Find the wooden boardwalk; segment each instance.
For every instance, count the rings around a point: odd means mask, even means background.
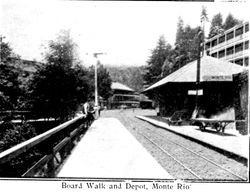
[[[118,119],[112,118],[101,118],[96,120],[76,147],[56,177],[104,178],[129,178],[164,179],[173,179],[173,177],[167,173],[149,153],[119,121]]]

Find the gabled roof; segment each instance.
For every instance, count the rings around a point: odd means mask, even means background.
[[[204,55],[201,59],[200,66],[200,82],[221,81],[232,81],[232,75],[235,74],[242,72],[245,69],[242,66],[232,63],[208,56]],[[169,75],[144,90],[144,92],[158,87],[171,82],[179,83],[190,82],[196,82],[197,66],[197,60],[191,62]]]
[[[121,90],[130,91],[134,91],[134,90],[125,85],[122,84],[118,82],[112,82],[111,89],[114,90]]]

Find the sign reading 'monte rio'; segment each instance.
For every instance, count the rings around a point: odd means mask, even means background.
[[[219,75],[213,76],[215,75],[209,76],[211,75],[205,75],[201,78],[203,78],[203,81],[232,81],[232,76],[230,75]]]

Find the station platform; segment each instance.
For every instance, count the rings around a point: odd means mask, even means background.
[[[57,176],[58,177],[102,178],[135,178],[158,179],[174,179],[171,175],[166,172],[150,154],[121,123],[117,118],[98,118],[91,126],[81,140],[73,150],[71,154],[62,167]]]
[[[237,134],[236,132],[225,129],[225,133],[218,133],[214,130],[215,131],[202,131],[196,126],[176,126],[170,125],[162,121],[155,120],[155,119],[144,116],[135,116],[140,119],[148,122],[154,125],[168,130],[173,132],[193,139],[209,145],[209,146],[237,155],[246,159],[250,158],[249,157],[249,138],[250,137]]]

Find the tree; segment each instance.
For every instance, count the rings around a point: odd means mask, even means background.
[[[205,6],[202,6],[201,17],[201,22],[205,22],[208,21],[208,16],[207,11]]]
[[[98,69],[98,89],[99,89],[98,91],[101,97],[102,96],[106,101],[111,95],[111,87],[112,81],[108,71],[107,70],[102,64],[99,64]]]
[[[34,112],[41,116],[46,117],[53,117],[58,119],[65,120],[70,117],[73,116],[80,103],[85,102],[88,91],[88,87],[87,84],[86,73],[83,68],[79,68],[79,63],[75,54],[75,45],[68,31],[62,31],[59,35],[55,41],[53,40],[49,42],[48,49],[45,55],[46,64],[38,67],[36,72],[30,85],[31,97],[33,100],[32,104]]]
[[[112,81],[108,71],[99,61],[98,65],[97,72],[98,81],[97,79],[98,87],[98,92],[99,96],[103,97],[106,100],[110,97],[112,93],[111,88]],[[89,79],[88,77],[90,88],[90,93],[94,93],[94,70],[95,72],[94,66],[91,66],[89,69]]]
[[[209,38],[211,38],[223,32],[224,31],[223,26],[223,19],[221,13],[217,13],[219,14],[214,15],[212,19],[209,33]]]
[[[78,103],[82,103],[86,101],[91,94],[91,92],[90,94],[91,88],[89,76],[89,72],[86,68],[79,64],[74,67],[74,72],[76,79],[76,89],[77,95],[75,96],[77,99]]]
[[[0,58],[1,56],[0,65],[0,110],[11,110],[17,107],[17,100],[19,95],[21,91],[19,87],[19,79],[18,81],[19,70],[12,58],[14,57],[18,57],[13,52],[8,43],[7,43],[3,41],[4,37],[0,36]]]
[[[173,72],[174,66],[173,60],[170,59],[172,58],[166,58],[166,60],[165,60],[163,65],[162,68],[162,72],[161,76],[164,77],[168,75]]]
[[[9,45],[8,43],[4,42],[4,38],[6,38],[0,35],[0,45],[1,45],[0,49],[1,47],[0,52],[1,53],[0,56],[1,60],[0,61],[2,63],[8,62],[10,58],[13,54],[12,50]]]
[[[149,85],[156,82],[157,81],[161,78],[161,74],[162,66],[164,63],[164,62],[170,53],[171,49],[171,45],[166,43],[164,36],[160,36],[156,48],[152,50],[151,55],[148,61],[147,62],[148,64],[146,68],[146,72],[144,75],[144,79],[145,83]]]
[[[174,68],[177,69],[181,68],[183,66],[189,62],[197,59],[200,44],[199,43],[199,39],[200,37],[198,35],[202,29],[199,27],[192,28],[192,27],[188,25],[184,26],[183,20],[180,18],[177,25],[176,40],[175,44],[176,46],[175,53],[176,55],[174,63],[175,63]],[[201,13],[201,21],[204,25],[204,22],[208,21],[208,18],[206,9],[203,5]],[[203,35],[203,40],[204,38],[204,32]]]
[[[235,18],[234,17],[231,13],[229,13],[225,20],[224,24],[223,25],[224,30],[227,30],[235,26],[236,25],[240,24],[242,22]]]
[[[139,92],[140,91],[143,89],[143,78],[144,66],[126,66],[122,65],[124,66],[107,66],[107,69],[109,73],[112,80],[113,81],[122,83]]]
[[[186,25],[184,29],[182,31],[182,35],[178,35],[178,34],[180,30],[177,29],[176,41],[175,46],[176,44],[175,53],[174,68],[177,69],[181,68],[183,66],[189,62],[193,60],[197,59],[197,54],[198,48],[197,37],[200,27],[192,28],[188,25]]]
[[[78,58],[76,54],[76,46],[77,46],[73,41],[70,36],[70,31],[68,30],[61,30],[56,40],[52,40],[49,42],[48,49],[47,53],[45,55],[45,59],[47,62],[48,63],[52,65],[58,65],[64,68],[70,68],[74,66],[75,64],[79,63],[77,60]]]

